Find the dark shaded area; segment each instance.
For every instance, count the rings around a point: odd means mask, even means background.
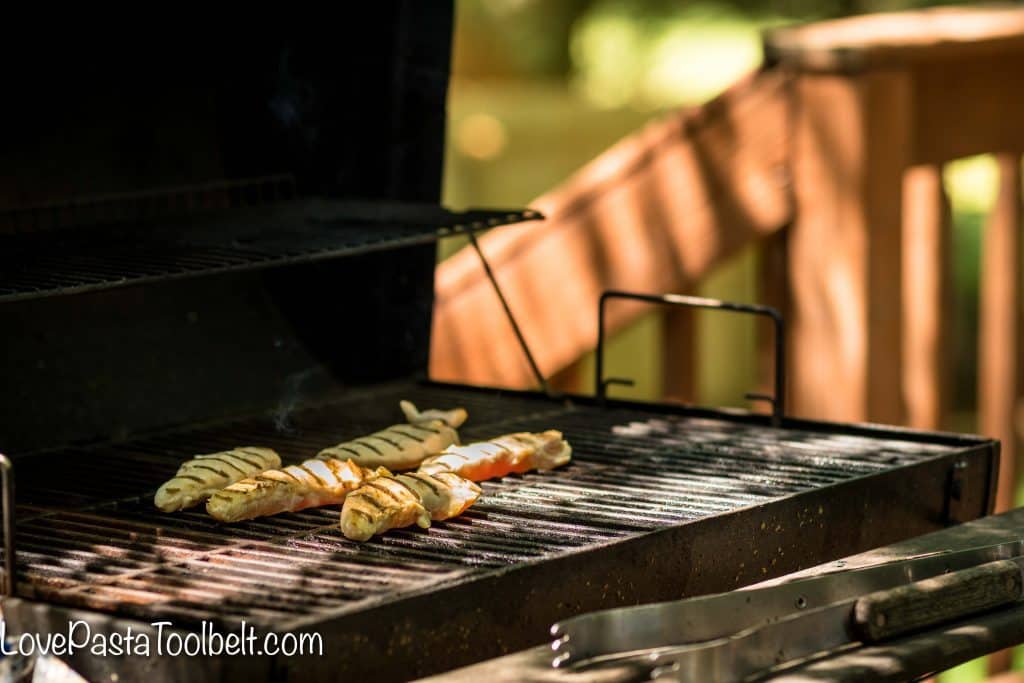
[[[213,25],[202,31],[129,31],[114,23],[48,35],[44,42],[33,31],[13,32],[0,49],[0,70],[10,105],[0,115],[0,163],[4,180],[0,206],[15,206],[89,195],[287,173],[295,176],[300,194],[438,201],[451,25],[451,5],[402,1],[347,7],[328,22],[297,13],[254,22],[241,31]]]
[[[346,7],[328,21],[288,14],[238,30],[128,31],[115,24],[40,38],[31,31],[16,34],[0,48],[0,71],[11,105],[0,114],[0,250],[0,280],[11,298],[48,294],[45,300],[0,302],[0,372],[6,388],[0,401],[0,449],[8,453],[98,438],[124,438],[141,430],[268,409],[343,386],[425,373],[433,295],[434,242],[447,219],[422,227],[403,220],[356,226],[337,219],[337,199],[358,199],[364,210],[439,203],[453,6],[407,0]],[[362,254],[390,248],[388,257]]]

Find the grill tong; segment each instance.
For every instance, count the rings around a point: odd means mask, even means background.
[[[1020,601],[1024,582],[1024,539],[954,552],[943,552],[851,570],[841,570],[843,562],[836,563],[836,572],[761,588],[752,588],[676,601],[593,612],[560,622],[552,626],[553,667],[564,669],[625,668],[655,680],[734,681],[821,653],[884,640]]]

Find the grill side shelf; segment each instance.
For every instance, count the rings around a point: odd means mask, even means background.
[[[183,214],[140,223],[86,227],[0,236],[0,303],[78,293],[225,272],[258,269],[428,244],[444,237],[472,233],[507,224],[544,219],[541,213],[528,209],[450,211],[439,206],[395,202],[375,203],[315,199],[286,201],[264,206],[194,214]]]

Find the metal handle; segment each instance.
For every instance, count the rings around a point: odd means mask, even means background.
[[[15,488],[13,462],[5,455],[0,452],[0,473],[2,473],[2,507],[4,538],[4,594],[9,597],[14,597],[16,584],[15,571],[16,567],[15,558],[15,527],[14,496]]]
[[[742,304],[701,297],[673,294],[654,295],[613,290],[603,292],[599,300],[598,323],[598,337],[596,353],[595,386],[595,394],[601,402],[605,402],[608,385],[631,383],[630,381],[616,378],[604,379],[604,359],[605,307],[606,301],[613,298],[634,300],[649,303],[682,307],[721,310],[767,317],[773,321],[774,329],[774,388],[772,396],[757,394],[748,394],[747,398],[767,401],[772,404],[771,424],[776,427],[781,425],[784,415],[785,357],[784,323],[781,313],[772,307],[753,304]]]
[[[530,349],[507,300],[504,295],[476,237],[474,231],[470,230],[466,234],[480,261],[486,275],[499,300],[533,374],[542,392],[551,398],[555,396],[539,367]],[[537,212],[531,212],[528,220],[544,219],[542,215]],[[482,229],[482,224],[478,227]]]

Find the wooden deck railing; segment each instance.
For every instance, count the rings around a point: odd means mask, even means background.
[[[613,147],[564,184],[533,203],[550,218],[543,224],[497,230],[480,240],[545,374],[562,376],[595,343],[597,298],[603,289],[689,292],[728,257],[752,241],[762,243],[761,300],[784,309],[789,325],[789,413],[848,422],[868,420],[934,429],[946,426],[950,401],[950,204],[941,180],[944,163],[978,153],[998,154],[1001,189],[985,234],[979,353],[980,430],[1004,442],[999,507],[1011,505],[1018,440],[1015,419],[1021,388],[1021,156],[1024,140],[1024,9],[946,9],[861,17],[773,31],[765,35],[765,67],[708,104],[657,121]],[[439,267],[431,372],[438,379],[529,387],[532,378],[473,253],[460,253]],[[668,378],[667,393],[692,396],[693,325],[676,316],[665,323]],[[620,305],[609,319],[612,328],[622,328],[640,312]]]
[[[1019,394],[1020,320],[1020,158],[1024,141],[1024,9],[943,9],[864,17],[772,32],[766,36],[766,60],[794,78],[794,184],[797,196],[796,219],[788,234],[793,412],[833,419],[878,421],[932,429],[946,426],[950,401],[950,208],[942,183],[942,164],[980,152],[999,154],[1002,188],[985,235],[979,351],[979,423],[983,431],[1003,441],[1003,475],[1000,479],[999,507],[1011,506],[1018,438],[1013,419]]]
[[[621,288],[656,292],[686,291],[744,245],[782,228],[794,217],[787,173],[787,79],[782,73],[766,72],[757,74],[705,106],[656,121],[608,150],[560,187],[530,204],[547,215],[548,221],[488,233],[481,241],[541,368],[551,376],[566,368],[595,345],[597,300],[604,289]],[[437,378],[528,387],[533,379],[475,255],[467,249],[445,261],[437,271],[431,374]],[[608,329],[622,328],[642,310],[618,305],[611,313]]]

